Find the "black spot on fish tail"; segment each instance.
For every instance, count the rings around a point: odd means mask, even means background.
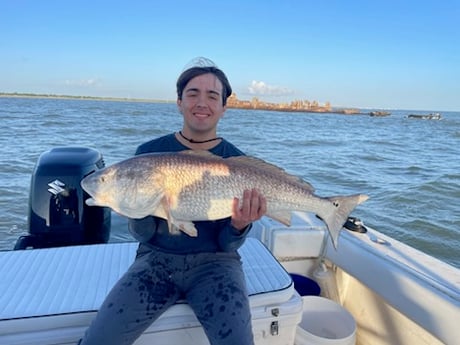
[[[368,199],[368,196],[360,194],[357,195],[328,197],[327,198],[332,204],[335,208],[333,212],[329,212],[322,215],[318,215],[319,218],[323,220],[326,224],[331,237],[334,248],[337,248],[339,233],[348,218],[350,214],[355,208],[359,204],[363,202]]]

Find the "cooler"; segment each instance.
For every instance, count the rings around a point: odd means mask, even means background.
[[[249,236],[260,239],[279,261],[286,261],[295,260],[301,258],[314,258],[319,257],[324,244],[325,234],[327,228],[324,222],[318,218],[313,213],[293,212],[292,215],[291,226],[288,227],[268,217],[264,217],[259,221],[254,223]]]

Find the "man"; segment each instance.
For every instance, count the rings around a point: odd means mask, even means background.
[[[117,344],[131,344],[168,308],[180,299],[185,299],[194,311],[212,345],[253,345],[253,338],[249,302],[241,262],[237,250],[243,243],[253,221],[260,219],[266,213],[266,199],[256,190],[245,190],[241,201],[235,197],[232,217],[216,221],[204,221],[194,222],[199,236],[191,237],[182,232],[171,234],[164,219],[151,216],[139,220],[131,219],[129,225],[131,232],[141,241],[136,260],[107,296],[96,317],[80,343],[84,345]],[[136,153],[194,150],[206,150],[223,157],[243,155],[234,145],[217,135],[217,126],[226,109],[226,101],[233,91],[224,73],[209,60],[201,58],[180,74],[177,83],[177,106],[183,117],[183,126],[181,130],[153,140],[139,146]]]

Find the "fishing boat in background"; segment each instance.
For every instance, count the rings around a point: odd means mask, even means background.
[[[365,225],[361,220],[350,217],[341,232],[337,250],[332,245],[325,224],[313,214],[295,212],[290,228],[266,217],[254,224],[243,246],[239,249],[247,282],[256,345],[355,344],[361,345],[428,344],[457,344],[460,334],[458,323],[460,316],[460,270]],[[14,250],[0,252],[0,344],[17,345],[68,345],[78,343],[110,289],[135,259],[138,242],[110,243],[110,232],[115,225],[127,228],[126,220],[104,208],[86,206],[84,200],[88,197],[79,185],[83,177],[105,166],[99,151],[86,148],[55,148],[41,155],[33,171],[29,205],[29,234],[18,239]],[[203,330],[187,303],[178,303],[170,308],[141,335],[134,345],[165,344],[209,344]]]
[[[406,117],[413,119],[417,119],[432,120],[441,120],[442,118],[441,114],[439,113],[432,113],[428,114],[410,114]]]
[[[383,117],[391,115],[391,113],[387,111],[371,111],[369,114],[370,116],[375,117]]]

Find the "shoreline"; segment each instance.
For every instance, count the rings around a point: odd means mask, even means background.
[[[40,94],[18,93],[0,93],[0,98],[28,98],[51,99],[57,99],[80,100],[84,100],[107,101],[130,102],[156,103],[176,103],[172,100],[160,100],[150,99],[128,98],[107,97],[87,96],[60,95],[48,94]]]
[[[18,93],[8,93],[2,92],[0,94],[0,98],[21,98],[52,99],[73,100],[106,101],[121,102],[154,103],[172,104],[177,102],[174,100],[164,100],[150,99],[128,98],[107,97],[87,96],[62,95],[48,94]],[[355,115],[372,115],[372,112],[363,112],[357,108],[339,108],[325,109],[321,107],[317,109],[281,108],[275,108],[270,106],[266,107],[262,106],[256,107],[249,106],[245,104],[240,106],[236,104],[227,105],[227,109],[238,109],[267,111],[290,112],[288,113],[296,112],[303,113],[326,114]]]

